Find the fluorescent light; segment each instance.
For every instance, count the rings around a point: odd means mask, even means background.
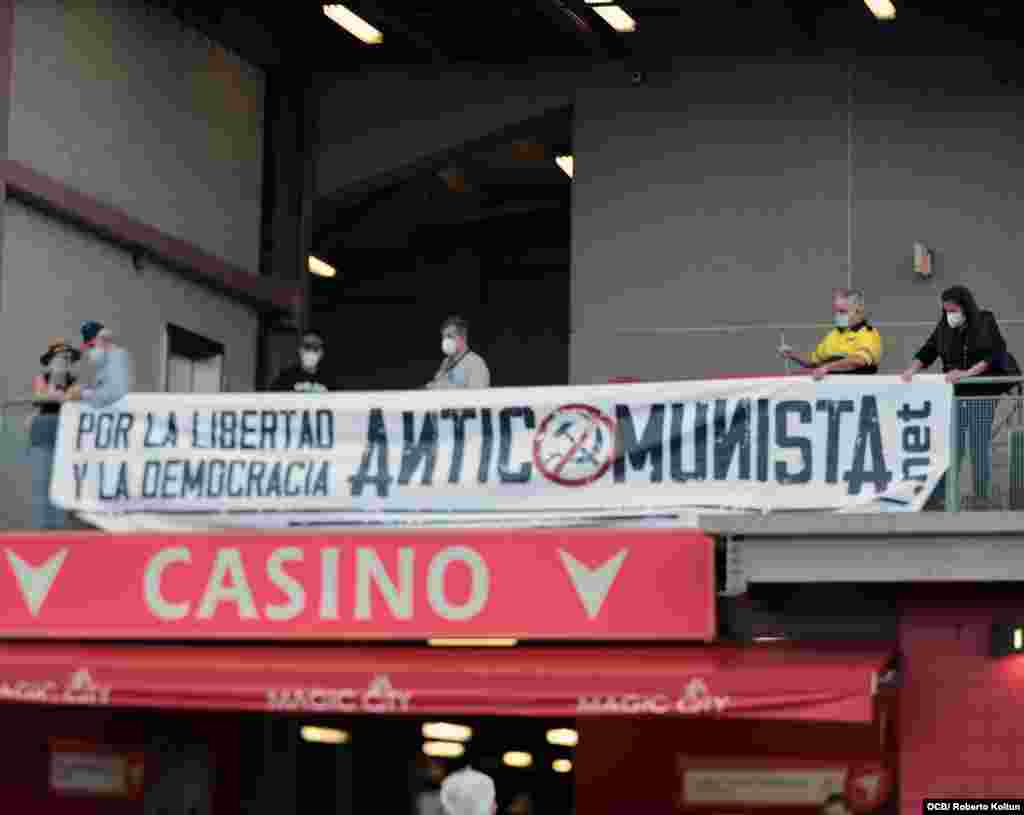
[[[552,767],[555,772],[562,773],[568,773],[572,771],[572,762],[568,759],[557,759],[553,761]]]
[[[574,158],[570,155],[564,155],[562,156],[558,156],[555,160],[557,165],[572,179],[574,172]]]
[[[461,757],[465,751],[464,745],[457,743],[442,741],[428,741],[423,744],[422,749],[423,753],[432,757],[455,758]]]
[[[525,768],[532,765],[533,759],[530,753],[517,751],[509,751],[504,754],[503,761],[507,766],[519,768]]]
[[[546,735],[548,743],[559,746],[574,747],[578,745],[578,733],[576,730],[567,728],[556,729],[548,730]]]
[[[891,0],[865,0],[865,4],[871,12],[877,19],[884,20],[890,20],[895,17],[896,11],[894,6]]]
[[[1013,646],[1015,650],[1020,650],[1024,649],[1024,629],[1020,628],[1015,628],[1013,636]]]
[[[467,726],[443,722],[429,722],[422,725],[422,734],[425,739],[456,742],[464,742],[472,739],[472,729]]]
[[[619,6],[615,5],[604,5],[600,6],[593,6],[593,10],[599,15],[615,30],[622,33],[630,33],[636,31],[636,21],[623,9]]]
[[[322,5],[323,12],[337,24],[365,43],[372,45],[380,44],[383,40],[383,34],[367,22],[344,6],[340,4]]]
[[[784,636],[774,635],[769,636],[758,636],[754,637],[754,643],[771,643],[776,642],[785,641],[786,638]]]
[[[348,732],[336,729],[310,726],[303,726],[300,732],[302,739],[307,742],[326,744],[343,744],[348,743],[350,736]]]
[[[512,647],[518,644],[518,640],[511,638],[434,638],[428,640],[428,645],[435,647]]]
[[[311,273],[324,277],[330,278],[336,276],[336,269],[325,262],[314,256],[310,255],[308,259],[308,268]]]

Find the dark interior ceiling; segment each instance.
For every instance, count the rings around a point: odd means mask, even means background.
[[[875,21],[862,0],[619,0],[637,21],[636,33],[616,34],[584,0],[490,0],[475,3],[444,0],[349,0],[344,4],[383,32],[384,43],[372,47],[360,42],[324,15],[321,3],[302,0],[288,4],[213,3],[202,0],[148,0],[172,9],[181,19],[271,72],[348,72],[383,65],[423,66],[528,64],[533,60],[569,59],[578,66],[618,63],[626,73],[656,68],[666,59],[716,57],[738,54],[812,56],[839,48],[859,54],[967,53],[1016,65],[1016,42],[1024,16],[1024,3],[989,0],[949,3],[926,0],[895,0],[896,21]],[[559,239],[567,246],[571,180],[554,164],[554,156],[571,150],[572,112],[567,109],[533,120],[443,156],[435,156],[396,174],[315,202],[313,251],[329,260],[341,253],[381,247],[382,234],[395,246],[408,245],[458,226],[464,235],[483,224],[515,224],[529,216],[531,243],[544,247]]]
[[[321,3],[302,0],[286,4],[258,4],[241,0],[219,3],[202,0],[148,0],[151,4],[163,6],[261,66],[343,71],[373,64],[462,63],[514,64],[543,57],[571,57],[610,60],[640,57],[657,42],[670,43],[675,53],[732,53],[753,47],[765,52],[820,38],[826,20],[841,21],[836,27],[860,48],[871,31],[880,28],[861,0],[618,0],[637,21],[636,33],[623,35],[613,31],[584,0],[487,0],[475,3],[446,0],[349,0],[344,4],[383,32],[385,42],[376,46],[364,45],[325,16]],[[921,40],[921,25],[937,20],[959,29],[960,34],[1010,42],[1018,38],[1016,23],[1024,19],[1024,5],[1017,0],[973,0],[967,3],[930,0],[895,0],[897,20],[883,24],[889,37],[902,33],[907,41]]]

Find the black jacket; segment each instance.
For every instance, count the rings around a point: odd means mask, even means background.
[[[982,361],[988,362],[989,368],[982,376],[988,377],[1003,376],[1020,376],[1020,369],[1007,347],[994,316],[991,311],[977,311],[977,319],[972,319],[955,329],[949,326],[943,314],[929,338],[915,356],[927,369],[937,358],[941,358],[943,372],[954,370],[967,370]],[[994,395],[1007,392],[1015,385],[958,385],[955,390],[956,394],[965,396]]]
[[[270,391],[281,392],[306,393],[325,393],[337,389],[331,377],[319,370],[309,373],[299,366],[294,366],[286,369],[274,380],[269,389]]]

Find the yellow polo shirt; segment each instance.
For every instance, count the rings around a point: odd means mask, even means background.
[[[824,337],[810,356],[815,366],[857,355],[864,359],[867,365],[848,373],[876,373],[882,357],[882,342],[879,332],[865,321],[855,328],[844,329],[835,328]]]

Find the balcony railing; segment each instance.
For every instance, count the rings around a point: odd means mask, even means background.
[[[925,506],[930,511],[1024,510],[1024,377],[1016,378],[979,378],[964,380],[962,384],[999,384],[1014,388],[1010,393],[996,396],[962,396],[953,399],[952,434],[953,461],[957,463],[952,466]],[[33,466],[31,462],[29,429],[36,407],[29,398],[4,402],[0,414],[0,470],[3,474],[3,489],[0,493],[0,529],[27,529],[32,527]],[[70,527],[83,528],[82,523],[71,520]]]
[[[1024,387],[1024,378],[978,378],[962,380],[962,384],[1014,384],[1013,392],[997,396],[959,396],[954,401],[952,422],[954,459],[945,479],[944,490],[937,490],[926,509],[943,508],[947,511],[973,510],[1024,510],[1024,397],[1021,392]]]

